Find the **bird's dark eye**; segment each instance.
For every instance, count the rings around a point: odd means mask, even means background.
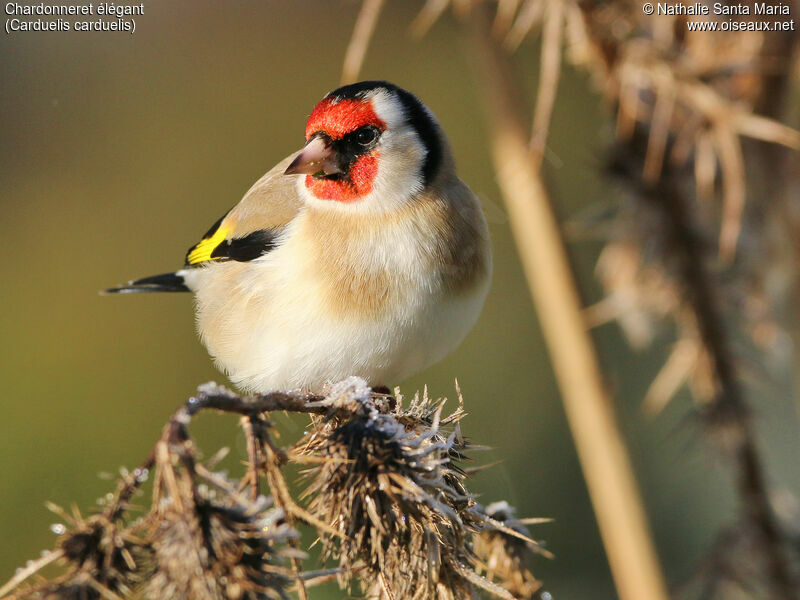
[[[356,140],[360,145],[365,146],[372,144],[376,141],[379,134],[379,130],[373,126],[367,126],[360,129],[356,132]]]

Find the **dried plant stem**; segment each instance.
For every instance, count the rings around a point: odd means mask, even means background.
[[[540,167],[545,150],[549,127],[556,98],[561,67],[561,54],[562,34],[564,27],[564,3],[560,0],[547,3],[545,22],[543,33],[542,52],[537,99],[534,111],[533,125],[530,145],[531,157],[536,167]]]
[[[16,573],[13,578],[0,588],[0,598],[1,598],[17,587],[28,578],[37,573],[46,566],[59,559],[65,554],[61,549],[52,551],[45,556],[31,563],[23,569]]]
[[[251,492],[251,500],[254,501],[259,497],[259,472],[258,468],[260,456],[258,446],[259,448],[258,439],[255,430],[255,423],[256,417],[252,416],[242,416],[240,420],[240,424],[245,434],[247,441],[248,463],[248,476]]]
[[[385,595],[387,600],[394,600],[394,595],[382,571],[379,576],[381,587]]]
[[[788,151],[780,146],[759,141],[745,146],[745,150],[748,167],[756,172],[754,179],[760,186],[750,195],[764,214],[777,208],[779,222],[788,223],[788,240],[793,246],[793,264],[800,264],[800,213],[790,199],[800,185],[800,153]],[[764,65],[762,90],[755,107],[756,113],[783,122],[789,113],[793,114],[794,122],[786,125],[793,125],[797,130],[798,112],[787,110],[797,86],[796,70],[800,51],[800,40],[795,32],[773,32],[766,39],[760,54],[760,61]],[[800,352],[795,351],[794,368],[795,378],[795,407],[800,417]],[[791,329],[795,348],[800,347],[800,328],[796,326]],[[795,274],[794,306],[800,307],[796,300],[800,295],[800,279]],[[799,322],[798,314],[795,310],[794,321]],[[779,3],[774,0],[767,3],[774,6]],[[795,1],[793,11],[800,7]]]
[[[327,414],[330,409],[315,403],[321,401],[324,397],[310,394],[300,393],[274,392],[269,394],[245,397],[239,396],[223,387],[215,384],[206,384],[198,389],[198,394],[191,398],[186,409],[189,417],[200,410],[205,409],[214,409],[230,413],[250,416],[266,412],[279,411],[319,414]]]
[[[663,177],[649,195],[664,212],[671,227],[672,247],[680,253],[681,274],[686,296],[692,307],[703,342],[710,356],[718,388],[718,392],[708,408],[712,413],[709,421],[733,433],[725,438],[732,440],[734,462],[737,473],[739,495],[748,519],[757,527],[763,539],[767,562],[776,597],[787,600],[796,598],[789,570],[783,553],[781,536],[772,511],[747,406],[739,382],[724,321],[719,311],[710,283],[711,279],[705,271],[702,261],[696,258],[703,255],[698,240],[691,232],[684,199],[668,177]]]
[[[265,450],[265,467],[267,479],[276,505],[284,510],[289,524],[294,527],[296,523],[296,517],[293,508],[295,504],[291,497],[288,487],[280,467],[286,457],[281,453],[276,452],[269,438],[265,436],[265,442],[263,446]],[[299,600],[307,600],[308,596],[304,580],[301,575],[302,571],[302,565],[300,559],[294,556],[290,560],[293,572],[295,576]],[[299,540],[290,540],[291,547],[299,550]]]
[[[293,528],[297,519],[291,509],[294,505],[294,501],[289,493],[289,489],[281,471],[278,457],[268,444],[266,457],[267,471],[267,479],[277,506],[281,507],[286,513],[286,519]],[[294,555],[291,559],[292,567],[297,583],[297,595],[300,600],[309,600],[305,582],[301,575],[303,569],[299,558]],[[300,546],[299,540],[291,540],[290,545],[297,550]]]
[[[376,26],[379,16],[385,0],[364,0],[355,25],[345,56],[341,81],[342,85],[354,82],[358,79],[365,55]]]
[[[584,323],[581,304],[558,226],[539,172],[531,163],[518,85],[512,77],[508,58],[492,39],[487,14],[474,10],[473,37],[482,61],[481,88],[487,90],[491,121],[492,151],[500,187],[508,208],[512,229],[559,383],[567,415],[585,475],[619,595],[622,600],[666,600],[667,594],[626,449],[616,425],[592,343]]]
[[[450,0],[427,0],[425,4],[414,20],[411,25],[411,34],[416,37],[421,37],[427,33],[431,26],[435,23],[448,7]]]
[[[116,594],[105,588],[98,582],[92,578],[90,578],[89,581],[90,586],[105,600],[124,600],[123,598]]]
[[[513,22],[521,0],[498,0],[497,5],[497,10],[493,27],[493,34],[501,37],[506,35]]]

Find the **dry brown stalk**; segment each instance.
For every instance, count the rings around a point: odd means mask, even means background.
[[[616,11],[617,19],[632,18],[623,14],[622,3],[587,3],[587,20],[594,23],[593,35],[604,40],[610,50],[602,61],[611,81],[614,73],[622,74],[609,94],[619,101],[620,138],[615,169],[630,183],[633,208],[625,218],[635,221],[630,229],[641,227],[643,213],[656,224],[636,242],[612,240],[604,251],[604,257],[624,246],[631,248],[639,273],[625,281],[610,282],[617,293],[646,295],[652,317],[670,316],[678,323],[680,337],[671,356],[648,393],[648,400],[664,404],[687,378],[712,438],[730,452],[745,524],[751,527],[753,559],[765,558],[766,572],[752,576],[757,583],[766,583],[768,597],[796,598],[797,590],[784,547],[786,540],[772,509],[750,416],[734,339],[741,329],[766,353],[779,337],[772,299],[762,292],[782,261],[772,258],[783,232],[771,222],[786,207],[787,159],[798,143],[798,133],[778,121],[790,71],[796,36],[667,36],[660,47],[673,48],[671,55],[646,39],[614,38],[603,31],[603,10]],[[645,286],[644,269],[659,270],[664,274],[656,286]],[[749,246],[746,257],[733,256],[742,231],[746,231]],[[686,186],[687,164],[693,157],[696,186]],[[669,297],[669,307],[662,311],[653,310],[652,299]],[[713,228],[719,227],[719,254],[724,261],[715,260]],[[670,158],[653,168],[653,147]],[[716,207],[715,184],[720,177],[722,206]],[[671,111],[658,109],[669,102]],[[749,175],[750,189],[746,186],[745,170]],[[643,257],[649,252],[649,267]]]
[[[782,549],[783,541],[773,514],[748,409],[737,373],[726,328],[718,308],[718,303],[703,264],[697,258],[702,252],[687,220],[685,202],[679,191],[668,178],[663,177],[650,193],[652,198],[664,211],[671,228],[669,235],[673,237],[672,247],[678,250],[686,296],[696,318],[702,342],[709,355],[717,389],[715,395],[705,409],[708,413],[706,419],[711,428],[724,436],[725,444],[730,446],[736,468],[740,498],[747,516],[761,532],[770,572],[770,578],[774,585],[777,598],[792,600],[795,596],[789,569]]]
[[[251,500],[255,501],[259,495],[259,474],[258,467],[260,460],[258,438],[255,432],[255,428],[258,424],[255,416],[242,416],[240,419],[240,424],[247,440],[248,462],[248,472],[247,477],[249,481],[251,493]]]
[[[342,85],[355,82],[361,70],[368,46],[375,29],[379,16],[385,0],[364,0],[355,25],[345,56],[341,81]]]
[[[256,438],[255,446],[263,450],[264,461],[263,466],[258,463],[265,472],[268,483],[276,504],[286,512],[288,524],[292,527],[296,526],[296,514],[295,505],[280,467],[286,462],[284,453],[275,449],[268,437],[268,432],[264,429],[259,429]],[[295,576],[299,600],[307,600],[308,596],[305,584],[301,576],[302,572],[302,564],[297,556],[290,557],[293,572]],[[289,542],[294,549],[299,549],[299,540],[293,540]]]
[[[574,61],[594,74],[603,91],[618,107],[618,138],[625,141],[639,123],[648,128],[649,141],[643,176],[651,182],[657,179],[664,159],[669,158],[675,167],[684,165],[695,152],[695,178],[707,204],[716,204],[712,186],[717,163],[720,169],[722,216],[718,239],[720,256],[729,264],[733,261],[739,237],[745,199],[745,171],[740,152],[743,138],[754,138],[793,148],[800,148],[800,133],[774,120],[781,115],[768,110],[769,103],[781,103],[775,98],[766,102],[760,99],[780,91],[781,84],[772,85],[769,81],[778,81],[791,60],[792,36],[754,32],[738,32],[716,35],[688,31],[683,17],[653,19],[642,15],[640,6],[626,1],[602,2],[563,0],[579,13],[581,26],[570,27],[572,44],[582,50],[573,54]],[[672,146],[671,157],[665,157],[668,138]],[[763,76],[766,88],[757,83]]]
[[[429,29],[444,13],[450,4],[451,0],[427,0],[425,4],[411,25],[411,30],[413,35],[419,37],[423,36]]]
[[[565,7],[562,0],[551,0],[546,4],[545,13],[545,22],[543,28],[542,55],[537,100],[535,105],[530,145],[531,157],[535,167],[539,168],[544,155],[548,132],[556,97],[561,69],[561,56],[562,34],[564,29]]]
[[[581,305],[558,226],[539,172],[529,158],[527,130],[519,99],[521,95],[512,75],[507,57],[492,39],[488,16],[475,10],[473,38],[481,58],[480,84],[487,94],[491,125],[492,149],[499,184],[509,212],[512,229],[556,373],[565,407],[584,471],[619,594],[623,600],[666,600],[667,595],[626,449],[616,425],[591,341],[583,320]]]

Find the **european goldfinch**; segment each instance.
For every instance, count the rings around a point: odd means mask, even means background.
[[[319,391],[326,385],[356,374],[375,387],[394,384],[436,362],[453,350],[475,324],[487,294],[491,272],[490,244],[487,225],[477,198],[456,174],[450,147],[435,117],[414,95],[387,82],[369,81],[343,86],[326,95],[314,108],[306,124],[306,146],[271,169],[188,252],[183,270],[136,280],[108,291],[114,293],[192,291],[195,295],[197,324],[201,339],[216,362],[243,391],[259,393],[293,389]]]

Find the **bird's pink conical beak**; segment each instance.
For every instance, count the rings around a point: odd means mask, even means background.
[[[330,175],[343,172],[338,165],[336,159],[335,152],[322,138],[316,137],[310,141],[296,157],[285,171],[285,175],[308,174],[317,175],[315,174]]]

